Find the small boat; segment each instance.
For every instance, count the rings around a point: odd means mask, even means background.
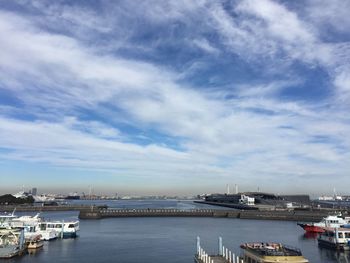
[[[341,227],[349,224],[349,218],[345,216],[345,220],[341,215],[329,215],[321,220],[320,222],[314,223],[297,223],[299,226],[303,228],[306,232],[323,233],[325,228],[329,227],[333,228],[337,227]]]
[[[0,258],[10,258],[23,254],[26,248],[25,244],[24,233],[23,229],[17,228],[8,228],[4,229],[0,229]]]
[[[242,256],[243,262],[248,262],[271,263],[276,262],[283,263],[308,263],[309,261],[304,257],[299,249],[277,243],[245,243],[241,245],[243,251]]]
[[[56,231],[57,236],[63,238],[74,238],[78,236],[79,226],[79,222],[78,220],[76,221],[51,221],[53,222],[48,221],[42,222],[39,224],[40,228],[41,231],[45,231],[52,230]]]
[[[44,243],[44,241],[42,239],[41,235],[36,235],[32,237],[26,241],[27,243],[27,248],[30,249],[38,249],[42,247],[43,247]]]
[[[323,234],[322,232],[318,238],[318,245],[324,247],[330,248],[332,249],[346,251],[350,249],[350,229],[346,228],[325,228]]]

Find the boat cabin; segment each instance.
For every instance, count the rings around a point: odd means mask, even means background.
[[[42,231],[49,230],[53,230],[57,233],[63,237],[76,237],[79,230],[79,221],[60,222],[58,221],[56,222],[44,222],[40,223],[40,230]]]
[[[272,263],[276,262],[283,263],[308,263],[309,261],[303,257],[301,252],[299,249],[277,243],[246,243],[241,245],[241,247],[243,250],[243,254],[242,258],[245,263]]]
[[[349,222],[349,218],[347,216],[344,220],[341,215],[330,215],[325,218],[320,222],[321,224],[323,223],[325,227],[339,227],[340,225],[344,225],[348,223]]]

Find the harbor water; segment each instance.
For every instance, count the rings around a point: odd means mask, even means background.
[[[8,260],[2,260],[6,262],[24,262],[28,263],[51,262],[109,262],[132,263],[138,262],[147,263],[178,263],[193,262],[193,258],[196,248],[196,237],[200,235],[202,247],[209,253],[213,254],[217,252],[217,237],[222,236],[225,247],[236,253],[240,253],[240,244],[246,242],[265,242],[272,241],[286,244],[300,248],[306,258],[315,263],[350,262],[349,253],[342,253],[318,247],[316,237],[306,237],[303,230],[294,222],[277,221],[248,220],[228,218],[159,218],[112,218],[97,220],[81,220],[79,238],[58,240],[46,242],[43,248],[35,253]],[[137,201],[133,200],[127,201],[95,201],[99,204],[106,204],[111,207],[118,208],[169,208],[186,209],[203,208],[203,205],[199,205],[189,201],[163,201],[155,200]],[[77,218],[79,212],[44,212],[41,216],[52,219],[68,219]]]

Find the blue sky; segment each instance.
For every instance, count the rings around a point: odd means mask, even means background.
[[[349,194],[348,187],[350,180],[350,32],[349,1],[337,0],[283,1],[261,0],[233,1],[155,1],[0,1],[0,192],[16,191],[24,185],[28,187],[36,186],[43,191],[86,191],[91,184],[97,192],[129,194],[183,194],[225,191],[227,184],[238,184],[241,190],[261,190],[279,193],[310,193],[314,195],[332,192],[334,186],[339,193]]]

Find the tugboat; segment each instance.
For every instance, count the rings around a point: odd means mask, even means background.
[[[325,228],[323,234],[322,232],[318,238],[318,245],[322,247],[325,247],[337,250],[345,251],[350,250],[350,229],[346,228]]]
[[[23,229],[17,228],[8,228],[4,229],[0,229],[0,258],[10,258],[14,257],[18,255],[22,255],[26,248],[25,244],[24,233]]]
[[[302,253],[299,249],[277,243],[245,243],[240,246],[243,250],[243,262],[248,262],[271,263],[276,262],[283,263],[308,263],[309,261],[303,257]]]

